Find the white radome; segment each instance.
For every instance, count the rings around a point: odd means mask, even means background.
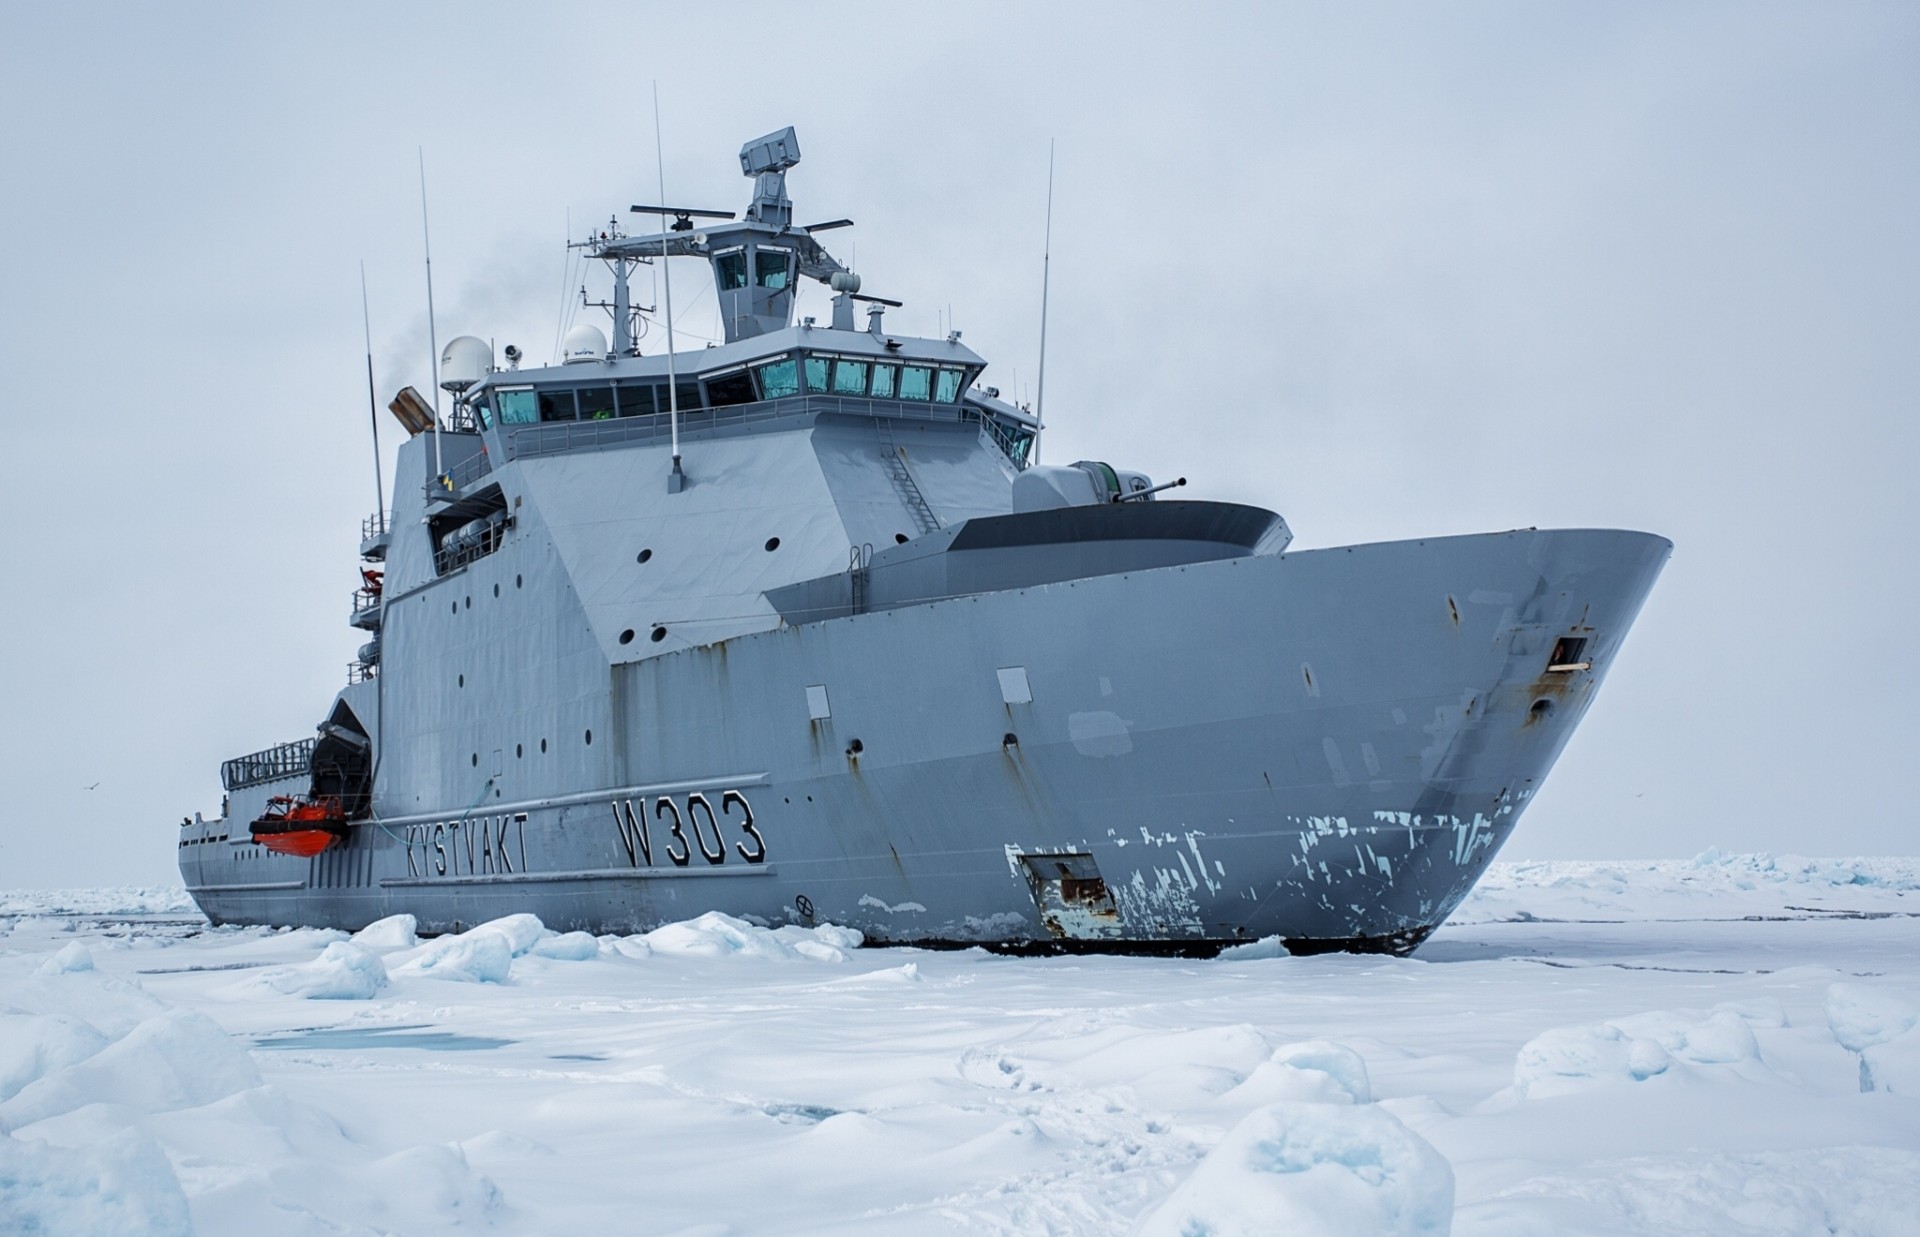
[[[440,385],[444,389],[456,392],[463,392],[483,379],[492,367],[493,358],[491,345],[475,336],[461,336],[449,341],[442,352],[440,360]]]
[[[572,328],[566,333],[563,343],[563,362],[567,364],[601,360],[608,354],[608,345],[605,335],[595,325],[581,324]]]

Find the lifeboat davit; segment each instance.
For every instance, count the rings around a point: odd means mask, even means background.
[[[251,824],[250,829],[254,841],[275,853],[310,858],[318,855],[346,838],[348,825],[339,799],[335,797],[312,799],[293,796],[275,796],[269,802],[266,812]]]

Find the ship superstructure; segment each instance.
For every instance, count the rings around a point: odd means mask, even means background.
[[[182,826],[180,861],[190,891],[213,921],[358,926],[404,910],[433,932],[529,910],[557,929],[638,930],[715,908],[762,922],[847,923],[877,942],[982,943],[1011,948],[1199,949],[1274,934],[1295,948],[1411,949],[1447,916],[1508,836],[1591,700],[1672,547],[1644,532],[1531,530],[1291,552],[1286,521],[1263,508],[1173,498],[1147,476],[1097,463],[1035,465],[1036,417],[981,383],[986,362],[960,341],[891,334],[886,309],[816,238],[847,221],[797,227],[784,179],[800,156],[791,128],[742,148],[755,196],[742,218],[651,205],[661,230],[629,237],[610,225],[584,244],[614,272],[611,338],[588,326],[569,333],[563,363],[533,369],[469,336],[447,345],[441,379],[456,399],[444,418],[407,390],[392,407],[411,435],[400,449],[393,508],[363,527],[364,580],[350,616],[370,637],[312,737],[225,763],[222,817]],[[627,282],[636,264],[704,258],[720,301],[725,342],[692,352],[641,354]],[[791,321],[800,278],[834,291],[829,322]]]

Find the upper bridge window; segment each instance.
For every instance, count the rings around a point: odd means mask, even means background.
[[[898,366],[877,363],[873,368],[871,395],[875,398],[893,398],[897,387]]]
[[[739,289],[748,286],[746,256],[742,248],[714,256],[714,264],[718,286],[723,291]]]
[[[755,396],[754,385],[745,368],[741,368],[718,376],[709,376],[706,380],[708,403],[715,407],[754,402]]]
[[[902,367],[898,393],[898,398],[905,400],[927,401],[930,397],[933,371],[931,367],[908,365]]]
[[[615,414],[615,392],[612,386],[583,387],[577,392],[580,420],[597,420],[612,419]]]
[[[823,356],[809,355],[804,360],[806,386],[808,393],[825,393],[828,388],[829,358]]]
[[[942,368],[937,372],[934,398],[940,402],[952,403],[957,400],[961,392],[965,370],[950,368]]]
[[[789,356],[754,368],[762,399],[769,400],[791,397],[799,394],[799,377],[795,359]]]
[[[502,425],[531,424],[539,420],[536,394],[531,387],[511,390],[499,390],[494,393],[494,398],[497,402],[499,421]]]
[[[754,252],[755,280],[761,287],[773,290],[784,289],[789,286],[792,256],[789,251],[765,248],[759,248]]]
[[[832,392],[837,395],[866,396],[868,389],[870,363],[840,358],[835,361],[832,382]]]
[[[574,393],[571,389],[546,389],[538,392],[539,420],[544,422],[576,420]]]

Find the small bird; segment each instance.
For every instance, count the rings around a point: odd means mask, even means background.
[[[83,789],[90,791],[96,789],[101,783],[99,780]]]

